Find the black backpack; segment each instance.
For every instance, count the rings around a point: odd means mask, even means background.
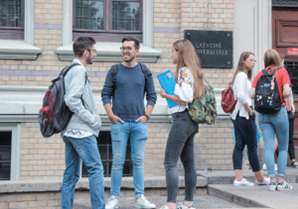
[[[116,87],[116,77],[118,70],[118,64],[114,65],[111,68],[111,73],[113,81],[113,92],[115,91]],[[145,84],[144,93],[147,85],[147,83],[148,77],[152,75],[153,74],[149,73],[148,72],[146,65],[145,65],[141,63],[139,63],[141,67],[142,71],[144,75],[145,80]]]
[[[263,74],[259,79],[256,86],[255,97],[254,102],[256,111],[263,114],[274,114],[278,112],[281,108],[282,103],[280,99],[280,95],[277,82],[275,75],[275,74],[281,67],[274,70],[269,74],[266,69],[262,70]]]
[[[52,84],[49,87],[43,99],[43,103],[42,107],[39,112],[39,122],[41,134],[45,137],[49,137],[64,130],[66,127],[70,119],[73,114],[66,105],[64,100],[65,90],[64,78],[71,68],[80,64],[78,63],[73,63],[70,65],[65,67],[61,72],[58,77],[52,80]],[[85,75],[85,85],[87,80],[86,73]]]

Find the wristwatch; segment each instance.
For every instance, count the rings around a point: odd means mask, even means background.
[[[146,114],[143,115],[147,117],[147,119],[149,119],[149,116]]]

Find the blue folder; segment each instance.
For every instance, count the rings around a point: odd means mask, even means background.
[[[171,71],[167,71],[158,75],[157,76],[158,79],[160,83],[162,88],[164,89],[166,93],[172,95],[176,95],[174,94],[176,83],[176,82]],[[168,107],[171,108],[178,105],[178,104],[168,99],[166,99],[168,104]]]

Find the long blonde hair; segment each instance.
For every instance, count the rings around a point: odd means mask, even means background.
[[[251,81],[252,73],[252,69],[247,69],[243,62],[247,60],[250,55],[256,56],[251,52],[246,51],[248,52],[243,52],[240,56],[236,70],[233,77],[232,83],[233,85],[236,76],[239,72],[243,72],[247,74],[248,79]]]
[[[194,82],[194,99],[196,99],[200,98],[202,93],[204,89],[204,86],[202,78],[204,77],[202,72],[201,71],[200,63],[198,58],[194,47],[190,41],[183,39],[185,40],[179,40],[173,43],[173,48],[178,52],[177,65],[176,73],[175,78],[176,82],[178,80],[178,76],[179,70],[183,67],[187,67],[190,71],[193,76]]]

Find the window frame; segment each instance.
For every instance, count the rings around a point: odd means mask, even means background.
[[[22,26],[20,27],[14,27],[0,26],[0,39],[5,40],[24,40],[25,32],[24,33],[25,29],[25,0],[21,0],[22,8],[21,7],[22,12],[22,16],[21,14],[22,20]]]
[[[74,40],[80,36],[90,36],[94,37],[96,41],[113,42],[121,42],[122,38],[125,36],[130,36],[132,35],[142,43],[143,41],[143,0],[91,0],[94,1],[103,2],[104,6],[104,10],[103,8],[104,14],[103,13],[104,21],[104,26],[103,30],[78,29],[75,28],[75,18],[76,6],[75,1],[77,0],[72,0],[72,40]],[[113,19],[112,4],[114,2],[139,2],[139,31],[121,30],[112,30],[112,17]],[[85,1],[90,1],[88,0],[82,0]]]
[[[11,151],[11,165],[10,176],[10,180],[19,180],[20,176],[20,157],[21,137],[21,124],[0,124],[0,131],[10,131],[12,136]]]
[[[109,138],[105,144],[99,144],[98,142],[100,141],[99,137],[96,138],[97,142],[97,147],[106,147],[106,151],[107,155],[105,160],[101,157],[101,161],[103,166],[104,171],[106,171],[106,175],[103,176],[106,177],[111,177],[111,173],[109,168],[113,167],[112,166],[112,162],[113,160],[111,151],[110,153],[110,148],[112,148],[112,138],[111,140],[110,130],[103,130],[100,132],[109,132],[109,133],[108,133],[110,137]],[[128,174],[124,174],[123,172],[123,177],[126,177],[133,176],[133,164],[131,155],[129,157],[129,159],[125,159],[124,161],[123,170],[126,163],[129,163],[129,172]],[[85,166],[83,165],[83,161],[81,161],[81,167],[80,171],[82,179],[83,178],[87,178],[89,176],[87,175],[83,175],[83,170]],[[128,148],[130,148],[130,153],[131,153],[131,146],[130,139],[129,137],[126,149],[126,153],[125,157],[126,157]],[[100,149],[98,149],[99,151],[100,153]],[[102,156],[101,153],[99,154]],[[107,163],[106,164],[106,165],[103,164]],[[110,141],[111,143],[109,143]]]

